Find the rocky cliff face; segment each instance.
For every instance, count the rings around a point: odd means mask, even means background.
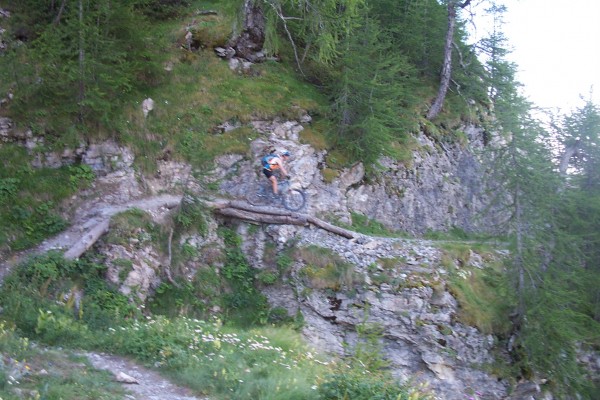
[[[366,238],[350,241],[322,231],[305,228],[295,234],[299,237],[298,247],[310,250],[313,246],[329,249],[352,266],[351,273],[338,280],[325,282],[314,277],[310,261],[300,259],[294,264],[289,281],[264,288],[272,306],[284,307],[291,316],[301,311],[306,323],[304,333],[309,342],[323,351],[346,355],[351,354],[357,343],[364,339],[357,332],[366,325],[379,329],[381,333],[380,346],[393,374],[401,381],[425,382],[443,400],[463,399],[477,391],[485,398],[501,399],[506,397],[508,385],[482,370],[494,362],[493,351],[498,351],[496,338],[456,321],[459,305],[447,288],[448,275],[463,272],[466,280],[472,268],[487,268],[478,255],[473,254],[468,265],[448,268],[441,265],[442,251],[431,243],[396,239]],[[255,254],[248,254],[259,268],[264,265]],[[280,233],[272,229],[270,235],[289,235],[289,231]],[[253,244],[261,238],[253,236],[245,238]]]
[[[470,232],[488,232],[498,225],[499,213],[488,207],[490,202],[483,130],[474,126],[463,127],[468,143],[440,146],[422,133],[416,138],[421,146],[413,154],[413,161],[407,165],[388,158],[380,159],[384,170],[365,179],[365,167],[360,163],[344,170],[331,183],[325,182],[322,171],[326,164],[326,151],[318,151],[307,145],[300,144],[302,121],[280,121],[270,122],[258,121],[254,123],[255,129],[264,133],[264,138],[253,142],[251,146],[252,159],[222,157],[217,163],[226,168],[216,174],[215,179],[223,180],[222,190],[235,196],[243,194],[249,182],[263,177],[257,175],[259,168],[258,162],[265,147],[272,146],[290,150],[293,156],[289,167],[296,183],[307,191],[310,201],[307,210],[314,215],[324,215],[346,223],[350,223],[352,213],[358,213],[378,221],[390,229],[415,234],[421,234],[427,231],[445,231],[454,227]],[[306,117],[304,123],[310,120]]]
[[[304,333],[310,343],[324,351],[345,354],[361,340],[357,333],[362,325],[371,324],[381,329],[381,346],[392,371],[402,381],[415,380],[425,382],[444,400],[463,399],[476,393],[485,398],[507,398],[508,384],[482,370],[494,362],[493,352],[498,350],[495,338],[456,321],[459,305],[447,288],[449,274],[463,274],[467,280],[472,268],[487,268],[480,255],[471,253],[469,264],[454,263],[451,271],[441,263],[443,252],[429,242],[362,237],[352,241],[312,228],[270,225],[250,234],[246,224],[240,223],[237,230],[245,239],[246,256],[255,268],[268,268],[265,258],[265,243],[276,243],[282,250],[293,240],[297,249],[326,248],[352,266],[334,283],[324,283],[322,278],[316,278],[310,262],[297,257],[288,281],[263,288],[272,306],[285,308],[290,315],[302,314],[306,323]],[[487,203],[484,169],[476,153],[483,150],[482,131],[475,127],[466,127],[469,145],[440,147],[423,135],[418,138],[421,148],[415,152],[413,163],[408,167],[389,159],[381,160],[387,171],[365,184],[365,170],[361,163],[345,170],[329,184],[320,173],[326,155],[300,143],[302,124],[287,122],[255,122],[255,128],[264,133],[263,139],[251,143],[252,158],[225,156],[216,161],[221,167],[211,179],[221,182],[221,191],[242,198],[252,181],[262,178],[258,161],[264,148],[270,146],[290,150],[293,156],[289,166],[295,182],[307,191],[309,201],[303,212],[349,223],[356,212],[380,222],[389,228],[414,233],[458,227],[468,231],[483,231],[493,223],[495,217],[483,213]]]
[[[283,307],[291,316],[299,312],[304,316],[304,335],[313,346],[333,354],[347,354],[361,339],[357,329],[366,324],[379,327],[382,351],[394,375],[403,381],[414,380],[427,382],[441,400],[463,399],[476,392],[487,398],[506,399],[508,386],[494,375],[484,372],[484,367],[494,361],[493,351],[497,351],[495,338],[456,320],[459,304],[447,288],[449,274],[463,274],[466,279],[472,268],[488,268],[479,254],[470,254],[468,263],[442,263],[443,251],[427,241],[375,238],[361,236],[351,241],[314,228],[282,225],[268,225],[252,230],[245,222],[231,221],[244,239],[243,250],[254,268],[267,269],[265,244],[273,244],[278,252],[293,245],[299,252],[285,280],[262,288],[272,307]],[[354,213],[365,214],[390,228],[420,233],[428,229],[442,230],[455,225],[469,231],[483,229],[485,218],[480,221],[476,218],[486,203],[481,164],[473,150],[482,148],[481,132],[473,127],[467,128],[470,145],[439,148],[425,136],[418,137],[422,147],[416,154],[410,168],[388,159],[381,160],[387,169],[380,177],[365,185],[363,165],[359,164],[345,170],[331,183],[324,181],[321,171],[326,155],[301,142],[302,124],[310,121],[306,115],[301,121],[255,121],[253,126],[264,135],[250,144],[251,157],[227,155],[215,160],[218,166],[206,180],[220,183],[220,195],[242,198],[254,180],[265,178],[259,173],[259,160],[264,148],[270,145],[291,150],[293,156],[289,166],[295,182],[307,192],[309,200],[303,212],[348,222]],[[103,143],[81,147],[77,150],[39,156],[39,166],[82,161],[90,164],[116,191],[110,195],[116,200],[130,200],[145,191],[153,193],[183,187],[200,196],[205,196],[202,183],[190,178],[189,167],[167,162],[161,163],[159,178],[143,179],[134,176],[131,152],[114,144]],[[109,278],[136,302],[144,301],[159,283],[165,263],[154,249],[135,243],[117,249],[113,246],[100,246],[97,250],[105,254],[107,260],[129,259],[131,264],[124,275],[113,262]],[[224,247],[215,232],[220,220],[210,220],[208,235],[183,237],[180,242],[201,250],[181,271],[191,280],[207,249],[215,251]],[[322,278],[307,258],[314,249],[327,249],[346,265],[334,280]],[[3,121],[1,136],[4,141],[20,141],[27,146],[34,146],[36,140],[27,134],[12,134],[10,121]]]

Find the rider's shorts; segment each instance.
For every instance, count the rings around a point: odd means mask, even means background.
[[[273,171],[269,169],[263,168],[262,170],[265,176],[269,179],[270,179],[270,177],[274,175],[274,171]]]

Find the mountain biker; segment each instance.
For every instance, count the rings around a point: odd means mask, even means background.
[[[278,196],[278,183],[277,178],[275,175],[275,171],[279,170],[283,178],[290,177],[285,167],[285,163],[291,155],[289,151],[284,150],[278,154],[276,153],[272,153],[265,155],[262,159],[262,171],[263,173],[271,183],[273,195]]]

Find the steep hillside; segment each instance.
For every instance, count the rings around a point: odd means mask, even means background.
[[[377,196],[390,190],[386,183],[392,181],[384,172],[381,182],[369,184],[374,194],[365,194],[362,181],[364,170],[360,164],[345,170],[328,184],[318,166],[322,156],[310,146],[299,142],[304,128],[300,121],[254,122],[260,137],[249,143],[254,156],[226,155],[217,158],[214,170],[196,179],[189,172],[191,167],[168,161],[162,162],[156,178],[144,178],[140,187],[140,176],[126,162],[95,181],[91,188],[71,200],[80,238],[85,242],[103,221],[114,215],[112,222],[105,228],[108,232],[87,254],[107,267],[106,279],[131,301],[155,312],[181,313],[209,318],[244,310],[245,305],[233,306],[226,301],[229,287],[238,290],[233,282],[225,283],[230,273],[224,258],[231,250],[218,232],[226,227],[241,237],[240,247],[256,275],[254,283],[268,302],[269,318],[285,321],[301,318],[301,332],[308,343],[323,352],[339,357],[351,355],[371,339],[386,366],[399,381],[426,384],[442,399],[460,399],[476,391],[489,398],[507,398],[511,385],[510,376],[500,377],[483,371],[489,366],[503,363],[497,335],[507,335],[508,317],[498,306],[505,299],[489,297],[490,315],[474,309],[467,296],[475,296],[484,302],[485,291],[496,290],[485,281],[491,279],[501,286],[501,253],[493,249],[474,250],[474,244],[377,237],[355,232],[350,240],[314,226],[245,223],[242,217],[223,217],[207,205],[233,200],[244,201],[245,195],[259,178],[258,155],[267,144],[290,150],[294,154],[288,166],[296,186],[306,190],[308,203],[299,213],[324,218],[334,224],[344,224],[350,229],[361,229],[359,225],[350,226],[362,212],[353,205],[372,203],[395,209],[398,196],[382,202]],[[185,198],[173,220],[179,221],[191,207],[199,207],[203,216],[198,221],[204,228],[187,232],[188,223],[182,225],[147,207],[153,203],[164,205],[164,191],[185,193]],[[130,222],[114,213],[124,211],[132,206],[148,215],[163,228],[162,238],[153,239],[155,228]],[[50,244],[69,255],[75,243],[59,238],[42,245],[39,250],[48,250]],[[380,233],[393,233],[394,220],[374,215],[369,220],[380,225]],[[193,294],[193,307],[179,299],[181,285],[189,285]],[[257,318],[264,304],[242,318]],[[124,153],[109,158],[125,161]],[[362,203],[355,200],[356,193],[363,193]],[[468,282],[481,288],[463,286]],[[203,281],[210,276],[213,285]]]
[[[113,7],[101,0],[83,12],[70,3],[64,15],[55,1],[38,14],[14,14],[0,7],[0,31],[1,77],[0,126],[0,265],[4,361],[0,366],[0,394],[13,395],[8,363],[30,350],[29,338],[49,346],[66,346],[129,356],[189,388],[196,397],[260,400],[373,398],[419,400],[550,398],[561,385],[545,379],[553,371],[534,371],[519,340],[519,325],[513,323],[516,298],[507,268],[509,252],[504,241],[507,197],[496,179],[498,150],[507,144],[488,106],[478,61],[459,74],[441,115],[433,122],[423,118],[436,85],[446,16],[438,1],[423,3],[427,13],[392,14],[414,29],[407,33],[363,23],[357,35],[344,36],[362,10],[349,7],[326,8],[318,27],[299,16],[286,20],[276,2],[271,4],[279,31],[257,24],[263,11],[247,1],[155,1]],[[288,167],[293,187],[305,193],[307,203],[297,211],[286,210],[278,202],[259,208],[246,203],[247,194],[265,182],[259,159],[270,149],[291,151]],[[575,357],[588,382],[598,382],[598,352],[582,344]],[[41,391],[47,381],[37,374],[17,389]],[[98,46],[84,51],[85,41],[69,42],[77,34],[93,34]],[[373,8],[382,27],[388,16],[383,1]],[[404,45],[421,44],[390,55],[391,37]],[[335,32],[347,51],[324,47]],[[38,0],[8,3],[17,11],[36,5]],[[119,65],[112,76],[104,72],[109,65]],[[94,68],[83,69],[84,54]]]

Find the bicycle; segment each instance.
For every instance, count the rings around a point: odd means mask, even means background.
[[[250,188],[246,195],[246,199],[251,205],[258,206],[264,206],[273,203],[279,203],[288,210],[292,211],[296,211],[304,207],[306,200],[306,195],[304,191],[294,188],[290,188],[290,180],[283,180],[278,183],[278,189],[279,195],[273,195],[271,186],[263,183],[256,184],[255,187]]]

